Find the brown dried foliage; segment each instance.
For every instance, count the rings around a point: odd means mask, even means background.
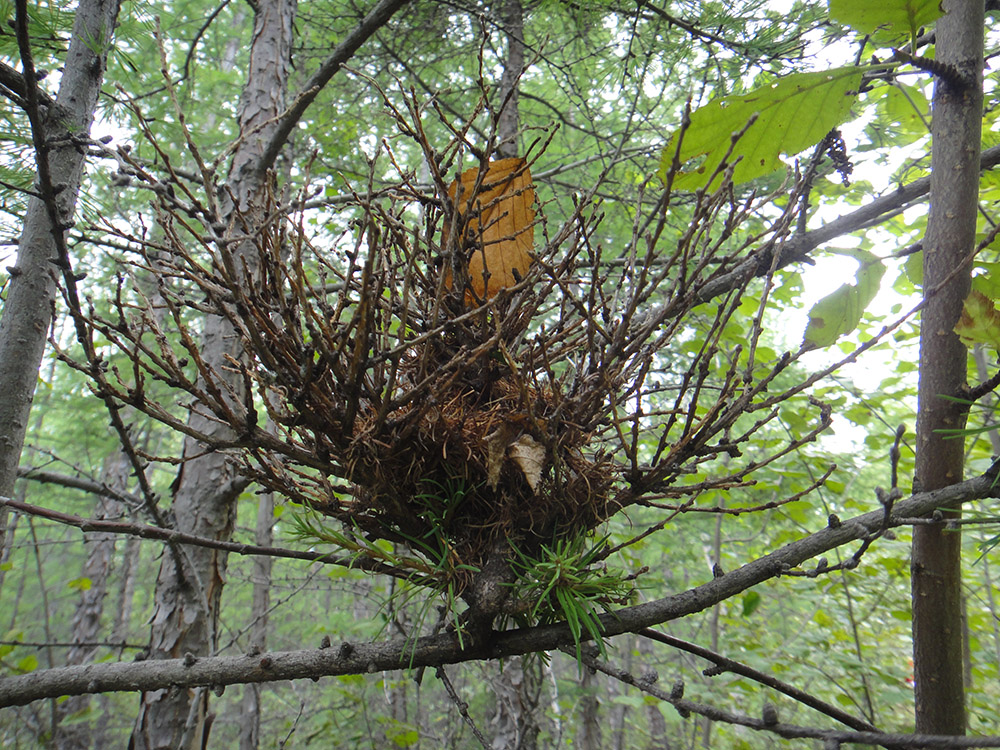
[[[351,220],[340,238],[308,238],[305,218],[312,204],[304,198],[285,204],[269,193],[250,215],[237,212],[226,226],[214,206],[215,185],[183,185],[175,170],[163,182],[122,150],[115,155],[123,172],[154,191],[158,239],[110,226],[98,228],[126,243],[133,255],[108,311],[72,311],[124,357],[96,382],[100,393],[230,454],[256,483],[343,522],[347,533],[406,544],[433,563],[423,574],[443,576],[470,600],[479,599],[475,570],[507,569],[510,544],[528,552],[558,536],[587,532],[629,505],[663,508],[661,519],[635,534],[633,542],[667,525],[707,490],[744,486],[752,472],[811,441],[829,424],[829,409],[816,402],[816,426],[771,451],[740,461],[744,447],[807,383],[770,393],[795,356],[759,363],[756,354],[772,270],[759,269],[766,281],[757,314],[750,323],[736,315],[752,276],[740,277],[708,306],[702,296],[750,253],[775,259],[795,217],[796,200],[764,227],[752,218],[769,199],[738,198],[728,179],[714,193],[695,196],[679,229],[668,231],[670,189],[649,209],[641,194],[631,239],[607,252],[598,241],[603,210],[592,192],[578,197],[564,222],[549,231],[543,205],[536,210],[546,241],[536,244],[530,266],[487,294],[474,287],[469,270],[482,211],[485,157],[458,200],[448,190],[467,155],[470,124],[449,127],[456,137],[437,151],[424,131],[422,104],[404,95],[402,107],[384,100],[402,135],[422,151],[430,185],[401,168],[390,185],[377,187],[376,174],[400,161],[393,151],[371,162],[371,176],[339,209]],[[207,313],[228,319],[244,353],[230,363],[243,389],[207,367],[199,356],[196,320]],[[185,408],[201,410],[231,429],[229,439],[197,433],[185,420]],[[723,344],[723,334],[734,322],[748,331],[744,347]],[[65,351],[62,357],[86,373],[107,372],[103,361],[77,362]],[[190,400],[157,396],[165,388]],[[192,153],[202,176],[213,172]],[[538,157],[529,149],[524,175]]]

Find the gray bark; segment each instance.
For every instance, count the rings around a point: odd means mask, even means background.
[[[232,226],[237,221],[252,224],[267,173],[300,117],[319,91],[354,53],[407,0],[382,0],[337,47],[286,112],[286,102],[296,0],[266,0],[255,5],[255,19],[248,71],[239,112],[241,140],[233,156],[227,193],[234,204],[225,208],[231,233],[253,234],[253,226]],[[227,553],[219,548],[192,547],[187,550],[182,570],[166,557],[159,572],[149,651],[154,660],[188,655],[188,659],[212,654],[216,648],[219,604],[225,579]],[[173,509],[177,531],[217,540],[229,540],[235,517],[235,502],[246,484],[223,455],[205,452],[205,446],[189,437],[184,443],[184,463],[174,486]],[[144,693],[130,744],[138,750],[156,750],[205,746],[211,721],[207,708],[208,693],[173,688]],[[205,321],[201,343],[203,361],[218,374],[227,369],[230,361],[241,359],[242,345],[229,322],[211,315]],[[220,425],[193,413],[190,424],[202,434],[220,435]],[[252,278],[256,262],[255,249],[246,246],[237,250],[237,268],[244,262]],[[231,385],[238,401],[242,385],[235,377]]]
[[[599,716],[601,702],[598,695],[600,680],[596,674],[589,669],[585,668],[580,683],[583,693],[579,706],[580,721],[575,745],[584,750],[599,750],[602,746],[602,734]]]
[[[500,89],[500,110],[497,123],[497,154],[503,158],[520,156],[520,127],[518,97],[518,84],[524,68],[523,12],[521,0],[504,0],[501,12],[501,21],[508,40],[508,47]]]
[[[88,553],[80,576],[90,581],[90,586],[81,592],[72,621],[71,640],[74,645],[68,651],[66,661],[70,666],[90,663],[99,649],[94,644],[104,640],[104,606],[118,535],[104,532],[97,532],[86,535],[84,546]],[[66,725],[59,724],[52,744],[61,750],[81,750],[106,746],[102,722],[94,723],[88,718]],[[105,461],[104,482],[113,489],[126,491],[131,464],[123,453],[117,451]],[[74,696],[57,707],[60,719],[85,711],[89,708],[89,696]],[[106,498],[99,498],[96,518],[118,517],[124,509],[119,502]]]
[[[0,326],[0,381],[3,385],[0,404],[0,496],[12,496],[40,366],[51,322],[55,287],[53,274],[59,269],[53,261],[58,255],[54,231],[65,231],[53,228],[46,205],[42,199],[33,196],[28,203],[14,271],[11,276]],[[48,150],[47,161],[53,185],[65,185],[55,197],[60,218],[67,221],[74,215],[86,157],[68,139],[68,135],[89,136],[105,70],[107,55],[119,10],[119,0],[79,0],[57,99],[46,108],[40,124],[44,132],[39,135],[48,141],[64,139]],[[3,546],[8,510],[0,508],[0,550]]]
[[[241,142],[233,157],[227,194],[231,196],[245,221],[252,221],[264,178],[248,166],[258,159],[285,105],[296,8],[296,0],[265,0],[256,6],[249,67],[239,110]],[[150,656],[155,659],[213,655],[217,646],[219,609],[226,571],[227,553],[216,549],[189,546],[184,555],[183,568],[164,556],[158,576],[150,642]],[[185,439],[182,468],[175,483],[172,507],[177,530],[212,539],[229,540],[235,520],[235,501],[247,485],[224,455],[208,451],[195,439]],[[211,726],[207,692],[175,689],[144,692],[130,745],[138,750],[168,750],[206,747]],[[231,324],[216,315],[206,317],[201,344],[202,358],[217,373],[223,373],[229,361],[241,359],[242,346]],[[191,413],[191,426],[205,434],[223,436],[229,431],[201,414]],[[240,253],[252,275],[255,266],[253,253],[242,247]],[[234,376],[230,382],[239,400],[242,384]],[[248,227],[230,227],[242,234]],[[231,224],[234,206],[228,208]]]
[[[666,722],[660,705],[655,702],[645,706],[644,712],[647,717],[649,737],[646,747],[650,750],[670,750],[673,746],[669,739]],[[654,676],[656,672],[651,666],[656,655],[649,638],[639,638],[637,649],[641,660],[646,670]],[[718,613],[718,604],[713,609],[713,621]],[[707,731],[703,729],[703,739],[707,738]],[[703,747],[711,747],[707,742],[703,742]]]
[[[502,668],[490,681],[496,700],[496,710],[491,722],[491,744],[494,749],[533,750],[538,746],[538,737],[541,730],[540,721],[540,705],[544,668],[540,658],[528,658],[519,656],[504,660]]]
[[[259,556],[254,559],[253,570],[252,623],[250,633],[250,650],[261,652],[266,651],[267,643],[268,610],[270,605],[269,595],[271,584],[272,558],[268,556]],[[259,745],[261,714],[261,687],[258,683],[245,686],[242,703],[242,720],[240,732],[240,750],[257,750]],[[259,499],[255,535],[255,543],[260,546],[270,546],[273,539],[274,507],[274,497],[272,493],[263,493]]]
[[[962,480],[964,461],[964,441],[949,432],[965,427],[968,405],[947,397],[961,396],[966,386],[967,351],[954,330],[970,287],[969,256],[975,246],[979,183],[978,168],[981,138],[984,0],[953,0],[944,4],[946,13],[937,24],[936,61],[954,68],[962,80],[936,77],[932,125],[932,165],[929,215],[923,255],[923,283],[927,301],[921,315],[915,481],[924,490],[938,489]],[[961,533],[941,523],[914,527],[911,569],[916,728],[918,732],[960,735],[965,733],[961,583]]]

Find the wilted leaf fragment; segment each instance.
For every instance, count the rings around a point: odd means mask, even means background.
[[[472,305],[495,295],[501,288],[510,287],[525,276],[532,261],[535,212],[533,206],[535,198],[530,172],[524,160],[519,158],[510,158],[491,162],[482,177],[479,192],[474,194],[481,172],[480,167],[470,168],[448,187],[448,195],[457,213],[468,218],[464,225],[466,236],[472,239],[473,251],[469,260],[468,272],[470,291],[476,296],[467,300]],[[451,224],[445,223],[442,234],[447,239]]]
[[[522,471],[532,491],[537,491],[537,487],[540,481],[545,459],[545,448],[531,436],[524,434],[509,447],[510,456]]]
[[[965,300],[961,317],[954,330],[968,347],[977,344],[984,344],[1000,354],[1000,313],[997,309],[994,301],[978,291],[972,290]]]
[[[504,422],[498,429],[486,436],[487,458],[487,483],[491,489],[496,489],[499,479],[502,466],[507,450],[518,431],[518,427],[510,422]]]
[[[940,0],[880,0],[876,2],[869,0],[829,0],[829,10],[831,18],[847,25],[864,34],[871,34],[879,30],[889,38],[915,37],[920,27],[928,25],[937,20],[943,13]]]
[[[695,171],[681,171],[675,176],[673,185],[675,189],[692,190],[705,186],[731,146],[733,134],[742,131],[756,114],[756,118],[732,149],[728,164],[741,159],[735,168],[733,178],[736,183],[744,182],[773,172],[781,166],[780,154],[794,155],[821,141],[830,131],[848,118],[861,80],[861,71],[858,67],[849,66],[828,71],[793,74],[743,96],[732,96],[714,100],[692,113],[689,127],[681,134],[675,133],[662,152],[659,176],[665,181],[676,154],[681,164],[703,156],[704,160]]]
[[[833,344],[839,337],[852,331],[856,328],[864,311],[878,292],[880,283],[885,271],[885,266],[873,255],[864,251],[846,251],[860,262],[855,284],[844,284],[834,292],[816,303],[809,313],[809,320],[804,338],[804,346],[823,347]]]

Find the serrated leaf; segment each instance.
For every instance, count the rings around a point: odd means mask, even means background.
[[[853,65],[828,71],[793,74],[743,96],[732,96],[714,100],[692,113],[689,127],[683,133],[678,154],[678,134],[674,134],[662,152],[659,174],[664,181],[676,155],[682,164],[704,156],[704,162],[695,170],[678,172],[672,185],[677,189],[692,190],[705,186],[731,146],[733,134],[743,130],[752,119],[756,118],[736,144],[727,161],[731,163],[740,158],[732,178],[738,184],[773,172],[781,166],[780,156],[796,154],[819,142],[834,128],[847,119],[861,81],[861,70]]]
[[[829,0],[829,11],[831,18],[847,25],[864,34],[871,34],[878,30],[894,38],[915,37],[920,27],[931,24],[944,13],[939,0],[882,0],[875,2],[868,0]]]
[[[863,250],[851,250],[842,252],[858,259],[860,264],[856,276],[856,283],[843,285],[831,294],[817,302],[809,312],[809,321],[804,337],[804,345],[821,348],[833,344],[841,336],[851,332],[856,328],[864,311],[878,292],[881,280],[885,272],[885,266],[873,255]]]
[[[965,344],[969,346],[979,343],[988,346],[996,352],[1000,353],[1000,312],[993,301],[981,292],[974,289],[970,292],[965,301],[960,319],[954,330]]]

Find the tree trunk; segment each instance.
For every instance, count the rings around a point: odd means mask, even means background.
[[[252,221],[254,206],[264,185],[263,175],[250,167],[258,159],[275,127],[274,121],[284,111],[296,8],[296,0],[266,0],[256,5],[248,74],[239,111],[242,139],[231,164],[229,190],[244,219]],[[150,656],[156,659],[211,655],[216,650],[219,605],[225,580],[227,554],[199,546],[184,549],[183,570],[172,557],[164,556],[158,576],[150,642]],[[174,486],[173,513],[178,530],[203,537],[226,540],[231,537],[235,516],[235,502],[246,485],[223,454],[208,452],[200,442],[187,437],[183,450],[184,462]],[[130,745],[138,750],[159,750],[206,747],[211,724],[207,691],[161,690],[144,694]],[[218,316],[206,317],[201,344],[202,359],[219,374],[233,361],[241,359],[242,346],[231,324]],[[207,434],[223,436],[226,430],[200,414],[191,414],[192,427]],[[240,253],[252,275],[255,264],[254,253]],[[238,395],[241,383],[235,376],[230,383]],[[250,228],[238,227],[236,233],[253,233]]]
[[[271,583],[272,560],[271,556],[261,555],[253,558],[253,588],[250,639],[250,650],[265,651],[267,644],[268,611],[270,604],[269,594]],[[260,695],[263,686],[259,683],[251,683],[243,687],[242,718],[240,733],[240,750],[258,750],[260,737],[261,705]],[[271,546],[273,539],[274,507],[274,495],[270,493],[262,493],[259,499],[255,535],[255,544],[262,546]]]
[[[225,217],[234,235],[254,236],[257,204],[278,148],[287,143],[299,115],[348,58],[407,1],[381,0],[335,50],[308,84],[284,118],[296,6],[295,0],[267,0],[255,4],[254,26],[247,77],[238,114],[241,138],[232,159],[225,198],[233,197]],[[150,643],[151,658],[211,655],[216,646],[219,604],[225,579],[226,553],[201,547],[185,548],[182,567],[165,557],[158,577]],[[247,484],[223,455],[207,451],[204,445],[190,438],[185,440],[182,468],[174,485],[173,510],[177,530],[208,538],[227,539],[232,535],[236,500]],[[204,747],[211,722],[207,712],[206,691],[162,690],[144,695],[130,745],[137,750]],[[201,342],[201,360],[220,375],[242,357],[242,346],[230,323],[216,316],[206,317]],[[201,433],[225,438],[228,432],[201,415],[191,414],[191,425]],[[257,264],[252,244],[236,249],[236,266],[248,269],[250,284]],[[235,373],[229,383],[239,401],[242,381]],[[234,219],[242,224],[232,228]]]
[[[0,381],[3,385],[0,404],[0,496],[12,497],[40,366],[52,320],[55,285],[52,274],[58,267],[52,262],[58,255],[54,234],[54,230],[43,200],[33,196],[28,203],[15,267],[12,271],[0,326]],[[119,0],[80,0],[75,16],[73,30],[56,101],[42,118],[43,136],[47,141],[62,141],[47,151],[52,185],[65,185],[56,196],[59,216],[67,220],[74,216],[86,154],[69,139],[71,133],[78,137],[89,135],[106,66],[107,55],[119,12]],[[0,511],[0,550],[3,546],[8,511],[4,506]]]
[[[585,667],[579,684],[583,695],[579,702],[579,726],[576,739],[576,746],[584,750],[600,750],[602,746],[602,739],[601,722],[599,717],[601,701],[598,696],[600,679],[596,673]]]
[[[523,657],[519,656],[504,660],[503,667],[496,675],[490,678],[490,683],[496,699],[496,709],[491,721],[492,727],[492,747],[496,749],[507,748],[514,750],[534,750],[538,745],[538,737],[541,731],[540,718],[540,701],[543,691],[544,665],[538,656]]]
[[[94,644],[103,641],[106,630],[102,625],[104,606],[118,535],[104,532],[91,532],[85,536],[85,548],[89,551],[80,576],[90,583],[81,593],[72,621],[72,644],[66,656],[67,665],[81,665],[91,662],[98,649]],[[106,746],[102,723],[95,724],[88,718],[65,726],[61,724],[57,727],[53,745],[61,750],[85,750],[92,747],[98,748]],[[105,461],[104,482],[113,489],[125,491],[131,466],[127,456],[121,452],[115,452]],[[85,711],[90,707],[91,695],[72,696],[57,707],[60,719]],[[121,503],[109,498],[97,498],[98,508],[95,519],[118,518],[124,509]]]
[[[937,25],[936,59],[940,64],[954,66],[967,80],[966,84],[937,77],[933,104],[930,212],[924,245],[923,282],[927,302],[921,314],[916,463],[916,480],[921,490],[932,490],[959,482],[963,475],[964,440],[947,433],[965,426],[967,406],[947,398],[959,396],[966,385],[967,350],[954,332],[971,281],[967,259],[975,244],[979,175],[978,166],[981,133],[984,0],[952,0],[943,4],[947,12]],[[959,531],[946,529],[944,523],[915,526],[913,535],[912,588],[916,731],[920,733],[960,735],[965,733],[961,599],[961,537]]]
[[[648,738],[646,746],[650,750],[670,750],[673,746],[669,739],[666,722],[659,702],[651,702],[644,707],[648,726]],[[656,655],[650,639],[644,637],[639,637],[637,647],[638,654],[643,665],[653,665]],[[702,747],[710,747],[710,737],[707,731],[702,727]],[[717,650],[718,644],[713,636],[713,650]],[[716,620],[717,605],[713,610],[713,620]],[[648,667],[652,674],[656,674],[652,667]],[[721,531],[717,525],[717,530]]]
[[[500,89],[500,110],[497,123],[497,155],[503,158],[520,156],[519,137],[519,127],[518,87],[524,66],[523,11],[521,0],[504,0],[501,12],[501,21],[508,40],[508,47]]]

